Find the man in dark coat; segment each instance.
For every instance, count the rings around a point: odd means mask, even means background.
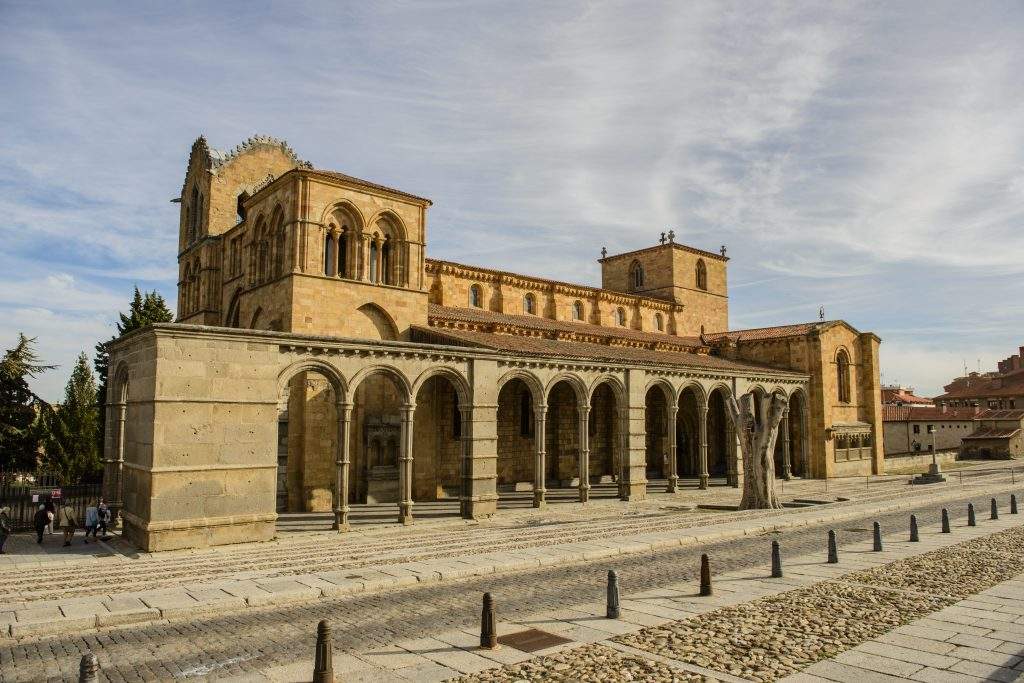
[[[37,543],[41,544],[43,536],[50,519],[44,504],[40,504],[34,516],[33,522],[35,530],[37,533]]]

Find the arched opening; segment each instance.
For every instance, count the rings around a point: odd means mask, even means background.
[[[378,245],[375,239],[370,245],[370,281],[375,284],[379,281],[378,258]]]
[[[589,459],[588,466],[591,498],[618,497],[617,483],[621,466],[620,446],[622,437],[617,396],[612,384],[606,381],[597,386],[592,395],[587,427],[588,431]]]
[[[239,328],[240,309],[240,290],[237,290],[233,295],[227,308],[223,323],[225,327]]]
[[[548,392],[545,431],[545,449],[546,453],[545,468],[546,487],[550,496],[564,499],[567,495],[552,490],[557,489],[575,488],[579,486],[580,461],[579,404],[576,392],[568,380],[560,380]]]
[[[384,309],[372,303],[368,303],[359,307],[355,313],[359,314],[350,322],[354,323],[352,337],[367,339],[398,340],[399,336],[397,326]]]
[[[381,370],[372,373],[359,382],[353,396],[350,435],[350,456],[349,499],[355,503],[369,505],[371,510],[362,510],[353,515],[353,523],[360,521],[393,521],[395,506],[401,501],[400,476],[403,430],[403,406],[409,404],[405,389],[389,372]]]
[[[664,321],[663,317],[661,313],[655,313],[654,318],[654,326],[656,331],[660,332],[664,332]]]
[[[789,447],[791,476],[803,478],[809,476],[809,466],[807,462],[808,449],[807,430],[808,424],[807,403],[801,391],[795,391],[790,397],[788,413]]]
[[[578,321],[582,321],[584,318],[584,311],[582,302],[578,301],[574,301],[572,308],[572,316],[573,320]]]
[[[710,477],[726,477],[729,473],[728,463],[732,452],[729,442],[730,431],[728,426],[725,402],[726,392],[724,388],[718,387],[709,395],[707,416],[708,464],[708,473]]]
[[[535,296],[531,293],[525,295],[523,299],[523,303],[524,313],[531,315],[536,315],[536,301]]]
[[[323,275],[330,277],[336,273],[333,270],[333,265],[336,261],[334,257],[335,253],[335,241],[329,229],[325,232],[324,243]]]
[[[482,294],[480,286],[475,284],[470,287],[469,294],[469,306],[476,308],[482,308]]]
[[[315,370],[302,370],[289,379],[282,389],[278,402],[277,441],[277,512],[282,513],[327,513],[333,509],[338,449],[338,389],[329,377]],[[281,519],[281,527],[289,528],[309,518],[289,516]]]
[[[338,235],[336,254],[336,269],[335,273],[338,277],[345,278],[349,277],[348,260],[348,231],[343,231]]]
[[[626,314],[624,308],[618,307],[615,312],[615,323],[619,326],[626,326]]]
[[[708,287],[707,282],[707,271],[705,263],[703,259],[698,259],[696,266],[695,281],[696,287],[701,290],[707,290]]]
[[[405,230],[397,216],[389,212],[384,214],[374,223],[380,243],[379,247],[380,252],[377,278],[370,278],[375,282],[398,286],[408,285],[407,276],[407,268],[403,265],[408,258]],[[378,259],[374,258],[371,262],[371,268]]]
[[[505,494],[502,502],[521,507],[529,507],[532,503],[532,494],[536,480],[536,415],[532,391],[525,381],[513,377],[501,387],[498,397],[497,414],[497,483],[499,494]]]
[[[443,375],[434,375],[425,381],[416,393],[413,438],[412,488],[413,500],[429,502],[426,506],[417,504],[417,517],[430,517],[457,514],[465,467],[463,445],[462,419],[459,394],[451,379]]]
[[[639,261],[635,260],[631,263],[630,272],[630,279],[633,291],[637,291],[643,289],[644,285],[644,270],[642,265]]]
[[[838,399],[840,403],[851,403],[851,394],[850,361],[849,356],[845,349],[840,349],[836,356],[837,387]]]
[[[668,403],[663,389],[659,386],[653,386],[648,389],[645,398],[645,430],[646,476],[648,481],[666,479],[669,475],[669,468],[666,459],[668,455]]]
[[[700,460],[700,435],[699,431],[701,415],[701,404],[702,398],[694,387],[690,386],[684,389],[680,395],[676,426],[676,458],[678,475],[683,479],[697,482],[701,473]]]

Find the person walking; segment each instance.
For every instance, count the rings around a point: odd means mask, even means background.
[[[11,508],[9,506],[0,507],[0,555],[5,554],[4,546],[10,534],[12,526],[10,515]]]
[[[33,524],[34,528],[37,533],[37,543],[41,545],[43,536],[50,519],[49,515],[44,504],[39,504],[39,505],[33,519]]]
[[[70,505],[65,505],[60,508],[61,516],[61,525],[64,535],[64,547],[70,546],[74,536],[75,531],[78,525],[76,514]]]
[[[98,508],[94,504],[87,507],[85,514],[85,537],[84,542],[89,543],[89,535],[92,534],[94,539],[96,538],[96,534],[99,523],[99,519]]]
[[[56,508],[52,500],[45,501],[45,506],[48,516],[49,521],[46,528],[47,533],[50,535],[54,535],[54,521],[56,513]]]
[[[101,497],[98,502],[98,518],[99,516],[98,527],[102,533],[101,540],[108,541],[108,529],[111,519],[111,514],[109,508],[103,499]]]

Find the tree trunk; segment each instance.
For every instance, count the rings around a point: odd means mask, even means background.
[[[787,397],[779,393],[773,394],[760,405],[760,420],[755,419],[752,393],[741,396],[739,403],[731,395],[727,401],[728,413],[740,442],[744,471],[744,486],[740,509],[781,509],[782,505],[775,492],[774,481],[774,452],[779,426],[788,403]]]

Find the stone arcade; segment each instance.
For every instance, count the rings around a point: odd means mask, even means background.
[[[128,538],[147,551],[270,539],[280,511],[334,511],[336,529],[346,529],[354,505],[394,502],[397,520],[412,523],[416,501],[457,500],[464,518],[492,516],[504,491],[532,491],[533,505],[544,506],[551,488],[571,488],[579,501],[588,501],[593,486],[611,487],[623,501],[643,499],[650,484],[665,490],[739,484],[743,475],[723,399],[751,391],[759,401],[776,391],[790,398],[775,452],[777,476],[821,477],[882,472],[878,338],[836,321],[729,332],[726,255],[676,243],[672,234],[651,247],[601,258],[602,287],[598,288],[430,259],[425,257],[428,200],[332,171],[317,170],[277,139],[256,136],[228,153],[212,150],[202,137],[192,147],[180,200],[178,322],[137,331],[112,343],[105,456],[107,496],[120,506]]]

